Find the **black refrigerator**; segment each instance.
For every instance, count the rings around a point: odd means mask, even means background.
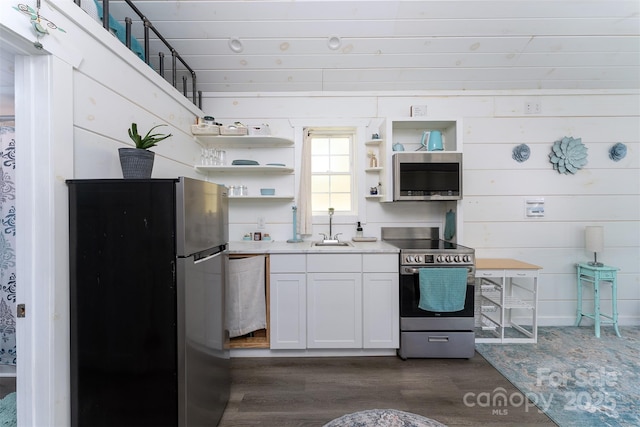
[[[225,289],[228,260],[228,194],[224,186],[188,178],[181,177],[176,179],[129,180],[125,179],[92,180],[69,180],[70,254],[70,342],[71,426],[217,426],[228,400],[230,383],[228,340],[224,316]]]

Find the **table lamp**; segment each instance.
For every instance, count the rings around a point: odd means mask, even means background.
[[[597,252],[603,252],[604,246],[603,226],[587,226],[585,229],[585,248],[590,252],[594,252],[594,261],[587,264],[599,267],[603,266],[603,264],[597,261]]]

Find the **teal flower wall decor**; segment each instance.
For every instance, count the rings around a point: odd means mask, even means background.
[[[549,156],[550,161],[553,165],[554,170],[556,170],[560,173],[565,174],[569,173],[574,174],[585,165],[587,164],[587,149],[580,139],[582,138],[575,139],[571,137],[565,137],[553,144],[551,152]]]
[[[625,144],[621,143],[616,143],[610,148],[609,155],[610,159],[614,161],[619,161],[625,157],[627,153],[627,148]]]
[[[512,154],[512,158],[518,162],[522,162],[527,161],[530,155],[530,149],[528,145],[524,144],[521,144],[513,148]]]

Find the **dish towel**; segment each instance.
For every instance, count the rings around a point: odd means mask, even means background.
[[[419,281],[420,297],[418,307],[423,310],[437,312],[453,312],[463,310],[466,298],[467,274],[467,268],[455,268],[423,268],[419,269]]]
[[[444,237],[445,240],[451,240],[455,236],[456,232],[456,215],[453,210],[449,210],[446,214],[445,220]]]
[[[229,284],[226,295],[226,325],[231,338],[241,336],[266,327],[265,267],[265,255],[244,258],[229,260]]]

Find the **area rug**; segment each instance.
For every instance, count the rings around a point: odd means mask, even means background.
[[[331,421],[322,427],[446,427],[445,425],[431,419],[415,414],[392,409],[373,409],[347,414]]]
[[[2,399],[0,399],[0,427],[14,427],[17,425],[16,410],[16,393],[12,392],[7,395]]]
[[[611,327],[602,327],[600,339],[594,336],[594,327],[543,327],[538,329],[538,342],[534,344],[498,344],[488,343],[476,344],[476,350],[520,391],[519,395],[502,396],[497,390],[487,390],[487,404],[503,405],[506,409],[510,405],[529,405],[524,396],[536,405],[529,410],[542,410],[560,427],[587,426],[640,426],[640,412],[637,405],[640,400],[640,327],[620,327],[622,338],[617,337]]]

